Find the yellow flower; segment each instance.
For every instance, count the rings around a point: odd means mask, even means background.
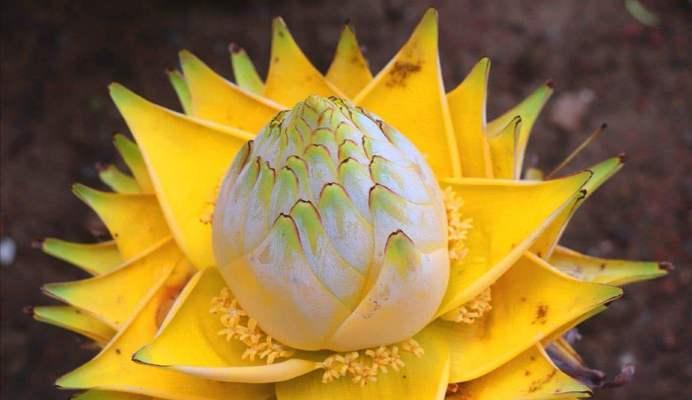
[[[69,305],[35,307],[35,318],[82,334],[103,348],[97,357],[56,381],[60,388],[85,390],[78,399],[354,399],[442,399],[580,398],[589,395],[589,388],[556,368],[544,348],[578,363],[578,356],[561,335],[621,295],[618,285],[666,274],[660,263],[595,259],[556,244],[577,207],[622,166],[622,157],[613,157],[581,173],[554,179],[521,180],[524,155],[533,123],[553,89],[548,83],[498,118],[486,124],[485,105],[489,61],[483,58],[458,87],[446,94],[439,68],[436,11],[427,12],[407,43],[376,76],[372,76],[350,28],[345,26],[329,71],[324,76],[305,58],[280,18],[274,21],[271,62],[266,80],[260,79],[245,51],[231,47],[236,84],[226,81],[187,51],[180,52],[182,70],[169,73],[184,110],[182,114],[155,105],[117,84],[110,85],[111,95],[137,142],[116,134],[115,145],[133,176],[109,166],[99,174],[112,193],[75,185],[74,193],[94,210],[110,230],[112,241],[86,245],[46,238],[42,249],[95,275],[85,280],[45,285],[45,292]]]

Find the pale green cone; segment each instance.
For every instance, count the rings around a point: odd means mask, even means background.
[[[410,338],[432,320],[447,286],[449,268],[446,215],[441,192],[427,163],[410,142],[378,118],[341,99],[312,96],[289,111],[280,113],[237,157],[226,176],[217,201],[212,225],[216,261],[229,287],[242,306],[269,335],[284,344],[298,349],[347,351],[397,342]]]

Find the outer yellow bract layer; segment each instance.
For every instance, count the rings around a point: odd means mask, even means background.
[[[620,157],[611,158],[583,172],[551,180],[521,180],[524,155],[532,126],[553,89],[546,84],[497,119],[487,122],[485,108],[490,60],[482,59],[459,86],[446,93],[439,64],[437,13],[430,9],[399,52],[373,77],[349,26],[344,28],[334,60],[325,76],[303,55],[281,18],[274,21],[269,75],[262,81],[245,51],[233,46],[231,57],[237,84],[227,81],[186,50],[180,53],[181,70],[168,73],[185,113],[163,109],[115,83],[109,89],[137,144],[118,134],[113,141],[133,176],[108,166],[99,174],[112,193],[75,185],[73,192],[99,215],[111,233],[112,241],[85,245],[49,238],[40,244],[45,252],[80,267],[94,277],[78,281],[45,285],[45,292],[69,305],[36,307],[34,318],[87,336],[102,348],[97,357],[57,380],[58,387],[85,391],[77,399],[138,400],[148,398],[179,400],[256,399],[304,400],[309,399],[439,399],[448,394],[457,399],[523,399],[578,398],[588,396],[589,389],[557,369],[543,349],[581,321],[599,312],[622,292],[615,286],[666,274],[661,264],[592,258],[556,244],[577,207],[623,165]],[[232,159],[277,113],[312,95],[347,98],[403,132],[425,157],[441,187],[460,201],[462,215],[470,228],[464,235],[463,257],[452,257],[447,288],[433,321],[406,342],[347,354],[290,349],[276,358],[248,357],[248,340],[227,340],[218,332],[228,332],[229,322],[210,312],[214,299],[229,289],[214,264],[211,223],[219,188]],[[466,322],[451,322],[449,316],[478,301],[485,311]],[[262,332],[246,314],[240,327]],[[372,371],[357,370],[377,365]]]

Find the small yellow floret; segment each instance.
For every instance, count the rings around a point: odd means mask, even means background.
[[[444,202],[447,215],[448,231],[448,244],[450,261],[458,261],[464,258],[468,250],[465,245],[468,233],[472,226],[472,220],[469,218],[464,218],[461,210],[463,206],[463,199],[458,195],[448,186],[443,192],[444,198]]]
[[[378,373],[387,373],[389,368],[397,371],[405,365],[401,357],[401,352],[408,352],[413,354],[417,357],[421,357],[424,353],[423,349],[414,339],[410,339],[397,345],[382,346],[375,348],[347,353],[338,353],[330,356],[320,363],[320,367],[325,369],[322,379],[323,383],[328,383],[349,375],[353,383],[363,386],[370,382],[376,382]]]
[[[265,360],[267,364],[272,364],[278,359],[286,358],[290,357],[294,354],[294,350],[273,340],[273,338],[261,330],[256,321],[247,314],[233,297],[228,288],[223,288],[219,296],[213,298],[210,313],[220,316],[221,323],[225,328],[218,332],[229,341],[233,339],[237,340],[243,343],[247,348],[242,355],[242,359],[256,360],[255,359]]]
[[[459,323],[460,322],[471,324],[475,322],[492,309],[491,300],[492,300],[490,288],[487,288],[472,300],[469,302],[443,315],[442,318],[446,320]]]
[[[223,336],[228,340],[237,340],[241,342],[247,347],[243,354],[241,359],[254,359],[266,360],[266,364],[271,364],[279,359],[288,358],[295,354],[295,350],[275,341],[272,337],[263,332],[254,319],[250,317],[240,306],[228,288],[223,288],[220,294],[212,299],[210,313],[220,316],[221,324],[225,327],[217,333]],[[346,353],[336,353],[329,356],[323,361],[319,363],[319,367],[324,369],[323,382],[327,383],[349,375],[354,383],[364,386],[369,382],[376,382],[378,373],[387,373],[389,368],[397,371],[405,365],[401,357],[402,352],[412,353],[417,357],[422,357],[424,350],[413,338],[402,343]]]

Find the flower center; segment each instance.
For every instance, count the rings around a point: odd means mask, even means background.
[[[214,297],[211,302],[210,313],[219,317],[223,329],[219,330],[218,334],[225,337],[227,341],[235,340],[244,344],[246,348],[241,357],[245,361],[265,360],[266,364],[272,364],[277,361],[295,356],[295,350],[277,342],[258,327],[256,321],[250,317],[239,305],[228,288],[223,288],[218,296]],[[417,357],[423,357],[424,349],[413,339],[408,339],[402,343],[357,351],[342,353],[332,353],[321,362],[317,363],[318,368],[325,369],[322,378],[323,383],[329,383],[345,377],[350,377],[352,382],[363,386],[371,382],[375,382],[379,373],[387,373],[389,367],[396,371],[405,366],[404,362],[401,357],[401,353],[411,353]]]
[[[409,339],[432,320],[445,292],[449,273],[447,218],[442,193],[432,172],[421,154],[403,135],[375,116],[341,99],[311,96],[288,111],[281,112],[238,154],[225,178],[215,207],[212,225],[215,258],[220,271],[237,301],[268,335],[294,349],[347,352],[389,345]],[[454,223],[454,250],[461,255],[465,220]]]

